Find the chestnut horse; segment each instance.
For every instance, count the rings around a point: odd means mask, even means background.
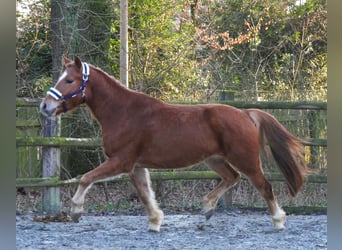
[[[83,62],[76,56],[73,61],[64,57],[65,69],[54,87],[50,89],[40,106],[40,112],[46,116],[56,116],[73,109],[85,103],[99,122],[102,129],[103,145],[107,160],[82,176],[77,190],[71,201],[71,215],[74,221],[78,221],[82,213],[85,195],[93,183],[101,179],[125,173],[129,175],[145,207],[150,230],[159,232],[163,217],[163,213],[158,206],[151,186],[148,168],[157,169],[183,168],[202,161],[204,162],[221,177],[221,181],[203,200],[203,212],[208,220],[211,216],[219,199],[224,193],[239,181],[240,173],[244,174],[260,193],[267,203],[275,229],[284,229],[286,214],[279,206],[273,193],[271,184],[266,180],[261,166],[260,151],[268,144],[275,160],[285,179],[291,195],[295,196],[303,184],[305,176],[309,170],[304,162],[302,140],[292,135],[270,114],[256,109],[241,110],[227,105],[214,104],[196,105],[171,105],[144,94],[126,88],[117,80],[100,69]]]

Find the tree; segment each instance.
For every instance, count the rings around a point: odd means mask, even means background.
[[[193,87],[197,84],[198,79],[193,39],[194,35],[194,26],[189,16],[186,16],[189,6],[186,1],[169,0],[165,1],[150,0],[144,1],[133,0],[129,2],[130,50],[130,86],[141,91],[165,100],[185,99],[194,97]]]
[[[56,2],[56,6],[53,6],[52,11],[58,11],[58,9],[62,11],[60,19],[56,20],[62,29],[63,29],[61,34],[56,36],[59,38],[63,47],[63,54],[72,58],[76,55],[78,55],[85,61],[89,60],[94,64],[101,67],[105,70],[109,70],[108,61],[108,56],[110,32],[110,27],[112,16],[110,9],[111,5],[109,0],[98,0],[94,1],[90,0],[50,0]],[[59,28],[57,27],[52,27],[52,33]]]
[[[218,1],[205,2],[208,7],[200,16],[201,27],[198,27],[199,41],[201,45],[201,65],[203,74],[207,77],[208,91],[210,96],[218,89],[228,89],[236,92],[239,97],[247,100],[270,99],[310,99],[314,98],[322,100],[326,99],[326,1],[310,0],[300,5],[296,5],[295,1],[288,1],[281,4],[277,1]],[[312,96],[319,92],[324,94],[320,96]],[[304,91],[310,87],[310,92]]]
[[[24,4],[20,1],[16,2],[18,6],[17,11],[17,31],[16,54],[16,84],[17,96],[24,97],[22,96],[29,97],[41,96],[45,89],[51,82],[51,69],[52,65],[51,60],[51,44],[49,34],[50,2],[47,0],[39,0]],[[26,12],[22,11],[26,9]]]

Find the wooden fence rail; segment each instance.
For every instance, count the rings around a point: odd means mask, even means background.
[[[39,146],[60,147],[101,147],[102,145],[102,138],[79,138],[59,137],[16,137],[16,147],[25,146]],[[303,144],[309,146],[316,146],[327,147],[327,139],[309,138],[305,138],[308,142]]]
[[[203,171],[205,170],[197,171],[184,170],[182,171],[153,171],[153,170],[149,172],[152,180],[187,180],[210,179],[220,179],[219,175],[212,171]],[[16,187],[32,187],[36,188],[47,187],[52,187],[68,185],[73,184],[78,184],[80,180],[81,176],[66,180],[61,180],[57,178],[17,178],[16,183]],[[311,183],[327,183],[327,176],[315,174],[316,175],[309,175],[306,180]],[[96,183],[111,181],[116,182],[129,181],[130,179],[126,173],[121,175],[112,177],[101,180]],[[281,181],[281,182],[285,180],[281,173],[265,173],[266,178],[270,181]],[[243,175],[241,179],[246,179]]]

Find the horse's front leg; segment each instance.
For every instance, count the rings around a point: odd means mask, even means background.
[[[123,165],[117,157],[112,157],[114,158],[110,158],[96,168],[84,174],[79,183],[78,188],[75,194],[71,200],[71,217],[74,222],[78,222],[79,218],[80,218],[83,211],[83,207],[85,196],[88,190],[89,190],[93,183],[99,180],[113,176],[123,173]]]
[[[139,196],[145,207],[149,222],[149,231],[160,232],[160,227],[163,221],[164,216],[157,203],[154,192],[151,186],[150,176],[148,170],[144,168],[135,167],[133,171],[131,172],[130,176],[133,183],[139,195]]]

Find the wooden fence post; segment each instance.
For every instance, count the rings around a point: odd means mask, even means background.
[[[43,147],[43,177],[55,177],[59,179],[60,173],[60,149],[56,147]],[[60,187],[45,187],[43,191],[43,211],[49,214],[59,214],[61,209],[60,194]],[[60,117],[49,117],[44,120],[44,124],[43,133],[45,137],[60,136]]]
[[[233,188],[230,189],[224,193],[219,201],[223,207],[223,208],[227,208],[232,206],[233,204],[233,191],[232,193]],[[219,100],[222,101],[234,101],[235,91],[223,90],[219,92]]]
[[[129,87],[128,76],[128,23],[128,0],[120,0],[120,79],[121,83],[127,87],[128,88]]]
[[[319,129],[318,125],[319,119],[319,113],[316,111],[311,110],[308,112],[308,116],[309,126],[308,124],[309,130],[310,138],[317,138],[318,135],[319,137]],[[310,149],[310,159],[309,166],[313,168],[317,168],[317,161],[319,153],[319,149],[317,147],[311,146]]]

